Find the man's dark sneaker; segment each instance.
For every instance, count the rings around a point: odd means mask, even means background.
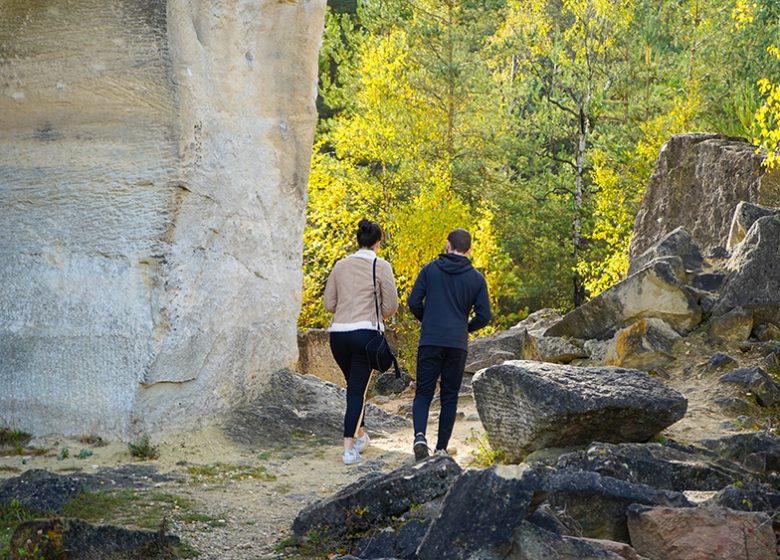
[[[426,438],[423,434],[417,434],[414,441],[413,447],[415,458],[418,461],[429,457],[430,453]]]

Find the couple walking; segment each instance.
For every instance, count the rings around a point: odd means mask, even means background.
[[[417,460],[427,457],[430,452],[426,436],[429,409],[437,384],[440,379],[441,410],[435,452],[445,453],[455,422],[458,396],[466,363],[468,333],[486,326],[491,317],[487,285],[483,275],[474,269],[468,256],[471,250],[471,235],[465,229],[454,229],[447,237],[445,252],[422,268],[407,300],[411,312],[422,324],[417,357],[416,391],[413,406],[414,443],[413,450]],[[347,382],[347,402],[344,423],[344,464],[353,464],[360,461],[360,454],[370,441],[364,423],[365,399],[371,371],[365,345],[380,331],[386,329],[383,320],[394,314],[398,307],[397,290],[391,266],[387,261],[377,257],[382,241],[382,231],[378,224],[363,219],[359,224],[357,233],[358,251],[335,264],[327,282],[324,295],[324,307],[335,314],[329,329],[331,350]]]

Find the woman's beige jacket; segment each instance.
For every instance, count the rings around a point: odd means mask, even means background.
[[[397,289],[391,265],[383,259],[377,257],[373,250],[361,249],[355,253],[338,261],[334,266],[327,281],[324,296],[324,306],[329,311],[334,312],[332,322],[328,330],[332,332],[365,329],[377,330],[377,322],[372,277],[373,259],[377,258],[376,274],[377,293],[381,316],[379,329],[384,330],[383,319],[389,317],[396,312],[398,305]]]

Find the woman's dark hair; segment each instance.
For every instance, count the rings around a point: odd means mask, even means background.
[[[382,239],[382,230],[378,224],[367,219],[363,219],[358,223],[357,239],[359,247],[364,248],[372,247],[376,242]]]

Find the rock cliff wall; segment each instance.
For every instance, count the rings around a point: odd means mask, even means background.
[[[0,5],[0,155],[0,286],[0,423],[39,433],[89,433],[125,437],[142,430],[174,429],[221,415],[244,395],[261,389],[270,372],[296,360],[296,320],[299,310],[306,183],[316,114],[314,104],[325,0],[115,0],[7,0]]]

